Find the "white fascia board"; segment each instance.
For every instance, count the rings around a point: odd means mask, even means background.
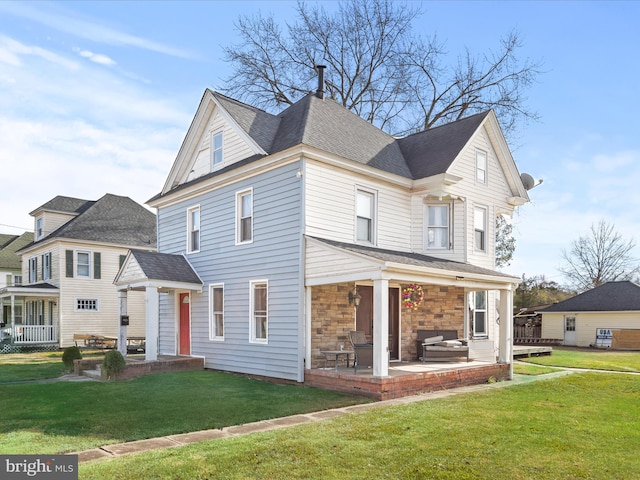
[[[117,285],[117,291],[132,290],[143,290],[149,287],[154,288],[170,290],[187,290],[199,292],[202,292],[203,286],[202,284],[196,284],[183,282],[146,279],[146,278],[142,280],[133,282],[128,282]]]
[[[464,178],[447,172],[443,173],[424,178],[414,181],[414,187],[413,189],[414,193],[429,193],[430,190],[451,186],[456,184]]]
[[[456,285],[471,281],[474,286],[477,282],[483,282],[494,285],[498,284],[505,285],[518,285],[522,280],[517,277],[506,277],[449,270],[443,270],[420,266],[411,265],[393,262],[386,262],[385,269],[391,271],[404,272],[412,274],[423,274],[430,278],[435,277],[454,279]]]
[[[51,289],[46,288],[30,287],[7,287],[1,290],[0,291],[0,298],[6,298],[12,296],[19,296],[42,297],[58,297],[59,293],[59,288]]]

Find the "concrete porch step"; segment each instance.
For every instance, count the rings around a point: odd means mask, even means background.
[[[97,380],[101,380],[101,365],[97,365],[95,369],[89,370],[83,370],[82,375]]]

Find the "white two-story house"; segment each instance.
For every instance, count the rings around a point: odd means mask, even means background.
[[[163,188],[147,203],[158,210],[158,252],[182,257],[193,270],[191,278],[146,274],[144,262],[132,255],[115,280],[121,290],[144,288],[151,299],[159,298],[157,317],[147,318],[158,335],[158,354],[202,356],[208,368],[304,382],[324,366],[321,352],[349,346],[348,331],[361,329],[374,344],[372,379],[388,379],[390,365],[418,360],[417,333],[419,329],[452,329],[468,341],[471,359],[499,367],[503,374],[511,362],[511,326],[512,296],[519,279],[494,270],[495,219],[529,200],[495,114],[490,111],[403,138],[393,138],[321,94],[321,88],[275,116],[207,89]]]
[[[33,241],[17,250],[22,260],[22,283],[0,289],[0,299],[3,323],[10,328],[11,344],[19,346],[49,345],[56,348],[74,345],[74,334],[101,336],[117,338],[120,312],[118,297],[113,280],[129,249],[134,248],[156,251],[156,217],[151,211],[127,197],[108,194],[95,201],[58,196],[29,213],[34,219]],[[145,336],[145,299],[143,294],[133,293],[129,301],[130,335]]]

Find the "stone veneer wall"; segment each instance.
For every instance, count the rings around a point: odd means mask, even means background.
[[[355,328],[355,308],[348,303],[348,292],[353,288],[353,284],[332,284],[312,287],[311,314],[311,368],[322,367],[324,357],[320,354],[320,350],[331,350],[338,349],[341,344],[347,349],[351,348],[348,333]]]
[[[417,330],[431,330],[435,329],[446,330],[457,330],[459,338],[463,336],[466,300],[463,288],[459,287],[428,285],[423,285],[424,298],[422,303],[417,310],[401,307],[401,325],[402,361],[415,361],[417,357],[416,346]]]
[[[323,367],[323,358],[319,351],[337,349],[341,343],[346,349],[350,347],[348,332],[355,327],[355,309],[348,304],[348,294],[354,284],[333,284],[312,287],[311,300],[311,368]],[[464,331],[464,319],[466,300],[463,288],[431,285],[423,285],[424,300],[417,310],[401,307],[401,347],[403,361],[415,361],[417,357],[416,347],[417,329],[453,329],[458,331],[458,336],[462,336]],[[401,285],[401,290],[407,285]]]

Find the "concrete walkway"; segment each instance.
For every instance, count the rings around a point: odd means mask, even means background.
[[[569,369],[539,376],[526,375],[515,375],[513,380],[458,388],[427,393],[383,401],[291,416],[217,429],[206,430],[110,445],[74,453],[78,455],[80,463],[96,460],[143,452],[156,449],[182,446],[201,441],[229,438],[265,431],[279,429],[297,425],[312,423],[352,413],[365,411],[375,408],[397,405],[404,405],[416,402],[497,388],[501,388],[568,375],[572,373]]]

